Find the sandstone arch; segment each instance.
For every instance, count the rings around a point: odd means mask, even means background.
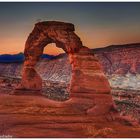
[[[100,114],[105,112],[109,112],[109,111],[112,107],[114,105],[110,93],[110,87],[107,79],[103,73],[102,70],[101,66],[98,61],[94,56],[93,52],[88,48],[83,46],[81,41],[79,37],[74,33],[74,25],[70,23],[67,23],[55,21],[46,21],[44,22],[40,22],[36,24],[33,30],[29,36],[26,42],[24,54],[25,54],[25,61],[24,63],[22,79],[20,89],[35,90],[41,90],[42,88],[42,80],[35,70],[34,67],[42,54],[45,46],[50,43],[56,43],[56,46],[61,48],[68,54],[70,62],[72,66],[72,78],[70,82],[70,84],[69,91],[72,98],[76,97],[83,98],[93,98],[93,101],[94,107],[88,110],[88,112],[93,112],[97,114]]]

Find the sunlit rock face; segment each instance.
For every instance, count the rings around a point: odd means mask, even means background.
[[[78,51],[80,52],[71,55],[70,57],[70,61],[72,64],[72,73],[71,88],[71,92],[73,93],[77,92],[76,93],[80,92],[87,93],[103,93],[108,94],[110,91],[110,87],[108,82],[105,76],[102,71],[101,66],[98,61],[94,56],[94,55],[89,48],[85,47],[83,47]]]
[[[70,23],[59,22],[53,21],[49,21],[45,22],[40,22],[36,24],[33,30],[29,36],[26,42],[24,54],[25,56],[25,60],[23,70],[21,86],[20,88],[26,89],[37,90],[41,90],[42,86],[42,79],[37,73],[34,68],[39,59],[43,52],[45,46],[50,43],[56,43],[56,46],[62,48],[68,55],[70,62],[72,66],[72,75],[69,88],[70,92],[77,93],[77,92],[96,93],[101,93],[106,94],[110,93],[110,87],[108,82],[105,76],[102,71],[101,67],[98,61],[94,56],[93,52],[88,48],[83,46],[81,41],[79,37],[74,33],[74,25]]]

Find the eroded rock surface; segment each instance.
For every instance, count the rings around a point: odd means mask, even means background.
[[[19,96],[11,95],[6,94],[5,92],[0,90],[0,135],[4,137],[21,138],[129,138],[140,138],[140,128],[132,126],[128,121],[121,120],[117,121],[110,121],[104,117],[98,117],[82,114],[83,104],[79,105],[79,108],[75,107],[75,103],[71,104],[71,106],[61,106],[62,102],[54,102],[47,99],[42,96],[29,95],[25,93]],[[88,101],[90,105],[92,103]]]
[[[94,56],[94,55],[89,48],[85,47],[82,47],[79,52],[74,54],[70,55],[70,61],[72,64],[72,73],[71,88],[71,92],[78,93],[78,92],[89,93],[103,93],[107,94],[110,93],[110,87],[108,82],[104,74],[103,74],[101,66],[98,61]]]

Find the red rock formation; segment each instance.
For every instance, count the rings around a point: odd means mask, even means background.
[[[41,78],[40,77],[35,70],[34,67],[42,54],[45,46],[50,43],[56,43],[56,46],[61,48],[69,55],[69,59],[72,66],[72,78],[71,80],[69,90],[70,88],[71,97],[76,100],[70,101],[68,101],[68,104],[75,103],[80,103],[81,97],[84,104],[88,104],[87,100],[84,99],[86,99],[86,95],[90,97],[90,100],[91,104],[89,108],[89,105],[87,109],[89,114],[102,115],[106,113],[109,113],[112,108],[113,104],[112,98],[110,94],[110,87],[108,82],[105,76],[102,71],[102,69],[98,61],[94,56],[93,52],[88,48],[83,46],[81,41],[79,37],[74,33],[74,25],[69,23],[59,22],[53,21],[49,21],[47,22],[41,22],[36,24],[35,27],[32,32],[29,36],[26,42],[24,55],[25,53],[25,60],[24,64],[22,80],[21,85],[19,88],[23,89],[34,90],[41,90],[42,82]],[[101,99],[104,98],[106,99]]]
[[[85,47],[82,47],[79,52],[78,52],[74,54],[70,55],[70,61],[72,65],[72,73],[71,88],[71,92],[73,93],[77,92],[90,93],[98,93],[108,94],[110,91],[110,87],[108,82],[104,74],[103,74],[101,66],[98,61],[94,56],[94,55],[89,48]]]
[[[21,86],[21,87],[18,88],[24,88],[34,90],[41,90],[41,86],[42,84],[41,79],[35,71],[34,69],[34,77],[31,77],[35,80],[34,81],[29,79],[27,74],[26,73],[29,69],[33,69],[43,52],[44,47],[48,44],[51,43],[56,43],[56,46],[62,48],[65,52],[69,53],[73,53],[78,51],[82,46],[82,42],[81,42],[79,37],[74,33],[74,25],[69,23],[57,22],[53,21],[50,21],[46,22],[37,23],[35,26],[35,27],[32,32],[29,36],[26,42],[24,54],[25,54],[25,58],[24,67]]]

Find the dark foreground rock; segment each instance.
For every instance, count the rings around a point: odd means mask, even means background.
[[[17,90],[17,95],[10,95],[13,91],[14,86],[20,81],[20,79],[6,78],[1,77],[0,100],[0,135],[4,137],[4,136],[13,137],[40,137],[55,138],[59,137],[64,138],[89,138],[93,137],[104,138],[108,137],[112,138],[117,137],[117,138],[124,137],[140,137],[140,129],[138,125],[138,119],[139,115],[133,112],[138,109],[138,106],[131,107],[133,99],[140,99],[138,98],[133,98],[138,96],[139,91],[132,96],[130,96],[134,93],[127,92],[122,90],[113,90],[112,94],[117,106],[118,110],[120,112],[121,116],[126,117],[126,120],[114,120],[112,116],[103,116],[106,118],[98,117],[94,117],[82,112],[92,103],[90,99],[90,95],[86,95],[86,100],[81,97],[72,97],[75,98],[72,102],[68,100],[70,98],[68,93],[66,91],[66,87],[65,83],[56,83],[47,81],[43,83],[43,91],[44,89],[43,95],[38,92],[34,93],[28,91],[26,94],[25,90],[23,94],[19,94]],[[122,99],[126,99],[125,103]],[[129,102],[126,105],[126,101]],[[127,109],[129,104],[129,110]],[[51,100],[47,99],[50,98]]]
[[[88,115],[81,114],[80,111],[76,114],[77,110],[76,110],[75,106],[66,106],[62,108],[62,104],[67,104],[64,102],[56,102],[48,99],[43,96],[37,95],[13,95],[5,94],[5,91],[0,91],[0,136],[6,137],[23,138],[40,138],[38,137],[45,138],[101,138],[125,138],[140,137],[140,130],[139,126],[135,125],[126,120],[117,120],[113,121],[109,116],[107,118],[95,117]],[[79,110],[81,110],[80,107],[79,105]],[[80,104],[80,99],[79,102]]]

